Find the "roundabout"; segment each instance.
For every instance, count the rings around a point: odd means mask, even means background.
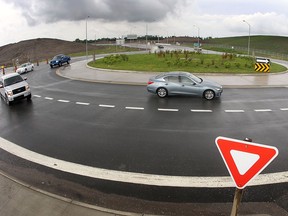
[[[41,185],[45,189],[51,190],[52,185],[61,192],[61,187],[53,184],[54,178],[67,182],[79,184],[93,190],[146,200],[167,202],[224,203],[231,202],[234,190],[232,182],[214,143],[216,136],[224,136],[242,139],[249,136],[258,143],[273,145],[279,149],[279,156],[250,186],[247,191],[254,196],[246,196],[243,202],[268,202],[275,199],[284,208],[282,200],[287,194],[283,188],[287,187],[287,139],[286,134],[287,128],[286,117],[288,108],[286,74],[261,76],[212,76],[213,80],[217,81],[224,86],[223,98],[212,101],[204,101],[200,98],[192,97],[170,97],[161,99],[147,93],[144,86],[151,74],[142,73],[132,74],[128,72],[109,72],[85,68],[85,62],[78,61],[57,70],[47,69],[47,65],[42,65],[33,72],[26,74],[32,89],[33,99],[31,104],[21,102],[7,108],[3,102],[0,106],[1,114],[5,118],[1,123],[1,156],[3,164],[13,162],[16,166],[53,176],[53,181]],[[56,73],[66,78],[56,77]],[[118,85],[122,84],[133,83],[133,85]],[[81,194],[82,198],[88,194]]]

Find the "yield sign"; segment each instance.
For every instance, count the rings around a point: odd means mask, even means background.
[[[278,149],[275,147],[239,140],[222,137],[217,137],[215,141],[219,151],[233,180],[235,183],[237,188],[242,189],[247,185],[249,181],[260,173],[278,154]]]

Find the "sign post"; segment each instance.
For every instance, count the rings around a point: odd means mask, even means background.
[[[236,186],[231,216],[236,216],[242,196],[243,190],[249,182],[263,170],[267,166],[275,159],[278,154],[278,149],[275,147],[260,144],[252,143],[252,139],[239,140],[223,137],[217,137],[215,141],[217,147],[232,178]]]
[[[237,216],[237,215],[239,208],[243,193],[243,189],[240,189],[236,188],[234,196],[232,208],[231,212],[231,216]]]

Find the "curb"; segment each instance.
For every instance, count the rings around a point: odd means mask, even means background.
[[[88,204],[82,202],[67,198],[54,194],[50,193],[35,187],[31,185],[25,183],[16,179],[11,176],[4,173],[0,170],[0,175],[15,183],[16,184],[20,185],[20,186],[31,190],[44,196],[48,196],[48,197],[52,198],[71,204],[82,207],[87,208],[100,212],[117,215],[122,216],[144,216],[145,214],[125,212],[123,211],[113,210],[109,209],[94,205]]]

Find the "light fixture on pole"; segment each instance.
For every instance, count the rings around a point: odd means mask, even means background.
[[[248,57],[250,53],[250,37],[251,27],[249,23],[245,20],[242,21],[244,22],[249,26],[249,30],[248,43]]]

